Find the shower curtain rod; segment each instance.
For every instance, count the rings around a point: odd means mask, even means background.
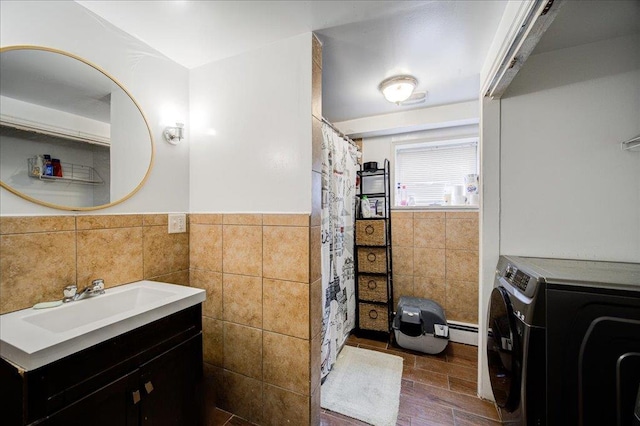
[[[340,136],[348,142],[358,148],[358,146],[354,141],[339,130],[330,122],[326,119],[323,116],[322,121],[323,122],[328,125]]]

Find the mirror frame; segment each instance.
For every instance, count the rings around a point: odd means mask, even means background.
[[[39,200],[21,192],[4,183],[0,179],[0,186],[10,192],[26,200],[45,207],[68,211],[90,211],[108,208],[114,206],[123,202],[130,198],[141,189],[148,179],[154,164],[155,156],[155,145],[153,135],[147,118],[139,104],[128,90],[117,80],[111,75],[103,69],[95,64],[81,57],[71,53],[57,49],[48,47],[32,45],[15,45],[0,48],[0,54],[7,51],[20,50],[35,50],[60,54],[79,61],[91,67],[108,78],[120,88],[132,101],[140,113],[149,134],[149,140],[151,147],[150,160],[145,175],[135,188],[129,193],[123,197],[115,201],[97,206],[89,207],[74,207],[55,204]]]

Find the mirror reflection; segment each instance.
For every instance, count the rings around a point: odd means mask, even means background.
[[[24,198],[47,206],[70,210],[91,210],[108,206],[124,200],[138,190],[148,174],[153,158],[153,147],[150,130],[142,112],[126,90],[101,70],[78,57],[56,50],[32,47],[2,48],[0,55],[0,184],[8,190]]]

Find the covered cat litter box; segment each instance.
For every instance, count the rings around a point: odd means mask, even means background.
[[[443,308],[433,300],[405,296],[401,296],[398,302],[397,313],[394,319],[392,327],[394,331],[395,339],[399,346],[408,349],[430,354],[438,354],[445,349],[449,341],[449,332]]]

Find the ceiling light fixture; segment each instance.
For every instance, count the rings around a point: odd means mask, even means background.
[[[425,102],[428,92],[424,91],[414,91],[410,97],[403,101],[398,103],[400,107],[401,106],[407,106],[420,104]]]
[[[403,101],[410,97],[418,83],[417,79],[409,75],[401,75],[388,78],[382,81],[378,87],[388,101],[399,105]]]

